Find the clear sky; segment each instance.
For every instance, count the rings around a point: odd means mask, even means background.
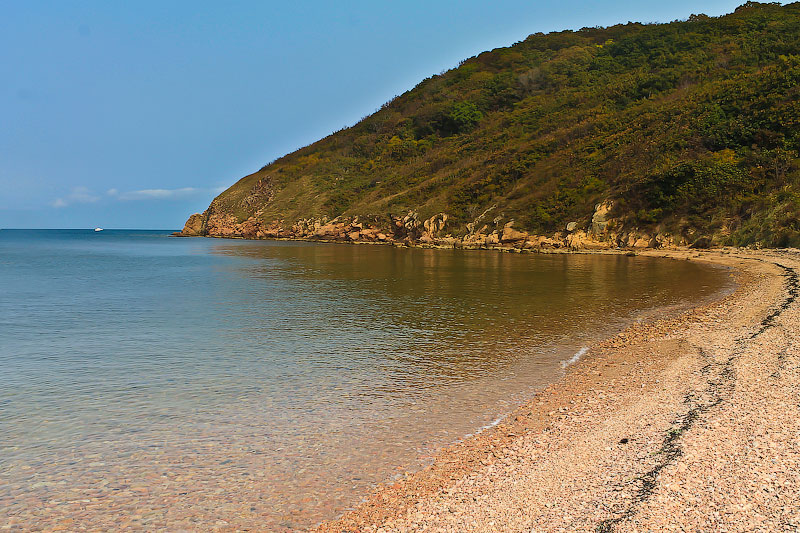
[[[189,214],[203,210],[219,191],[270,161],[354,122],[424,79],[485,50],[512,44],[532,33],[628,22],[666,22],[698,13],[718,15],[732,11],[745,0],[669,1],[510,0],[384,1],[156,1],[0,0],[0,227],[73,228],[85,227],[179,229]]]

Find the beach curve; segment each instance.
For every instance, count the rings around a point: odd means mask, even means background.
[[[632,326],[615,337],[593,346],[586,356],[566,369],[566,376],[547,387],[496,426],[454,445],[439,455],[432,465],[394,484],[381,486],[358,508],[317,527],[315,531],[452,531],[653,530],[671,526],[687,529],[786,529],[800,526],[800,510],[794,498],[800,491],[800,423],[797,416],[800,364],[797,333],[800,254],[797,250],[763,251],[729,249],[707,253],[690,250],[648,251],[645,255],[706,262],[735,268],[739,283],[734,293],[673,318]]]

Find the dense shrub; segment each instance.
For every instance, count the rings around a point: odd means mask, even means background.
[[[777,245],[797,243],[800,142],[800,4],[746,3],[732,14],[717,18],[700,15],[667,24],[629,24],[534,35],[510,47],[493,50],[465,60],[457,68],[429,78],[355,125],[277,160],[230,189],[221,199],[238,206],[254,181],[268,175],[279,182],[272,203],[252,208],[265,218],[292,220],[317,215],[361,214],[418,209],[423,216],[446,210],[456,224],[468,222],[491,207],[525,229],[550,232],[573,220],[588,223],[597,201],[615,200],[615,214],[625,226],[691,233],[691,229],[716,232],[732,243],[762,242]]]

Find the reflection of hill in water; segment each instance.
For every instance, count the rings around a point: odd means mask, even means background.
[[[413,379],[415,387],[425,386],[426,377],[459,381],[513,362],[519,352],[536,352],[589,332],[615,330],[635,313],[696,297],[698,289],[707,291],[717,283],[714,273],[692,264],[646,258],[590,255],[527,255],[365,246],[337,246],[300,243],[236,243],[215,244],[213,253],[259,260],[235,267],[242,275],[261,280],[262,298],[277,299],[274,290],[293,301],[286,325],[288,335],[312,336],[323,331],[334,331],[342,340],[368,337],[368,341],[348,348],[351,362],[362,357],[385,366],[382,371],[396,370],[411,380],[404,365],[412,361],[421,381]]]
[[[232,528],[270,529],[285,521],[300,528],[331,516],[357,501],[372,485],[425,462],[425,456],[496,419],[562,372],[560,363],[602,333],[620,327],[632,314],[696,299],[719,288],[725,277],[692,263],[613,256],[542,256],[300,243],[171,239],[157,232],[79,231],[4,232],[0,239],[0,314],[4,336],[0,348],[0,444],[3,450],[0,516],[36,501],[36,527],[51,528],[77,513],[69,503],[108,493],[115,497],[98,499],[86,526],[93,529],[115,529],[103,519],[119,515],[119,508],[145,509],[168,529],[212,529],[219,519],[228,521]]]

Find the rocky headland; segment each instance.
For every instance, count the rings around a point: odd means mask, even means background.
[[[800,2],[789,4],[748,2],[721,18],[698,15],[664,24],[632,23],[530,35],[522,41],[465,59],[457,67],[427,78],[354,124],[273,161],[237,181],[215,198],[204,213],[192,215],[181,234],[219,237],[309,239],[343,242],[383,242],[430,246],[524,250],[735,246],[800,247],[800,136],[800,84]]]

